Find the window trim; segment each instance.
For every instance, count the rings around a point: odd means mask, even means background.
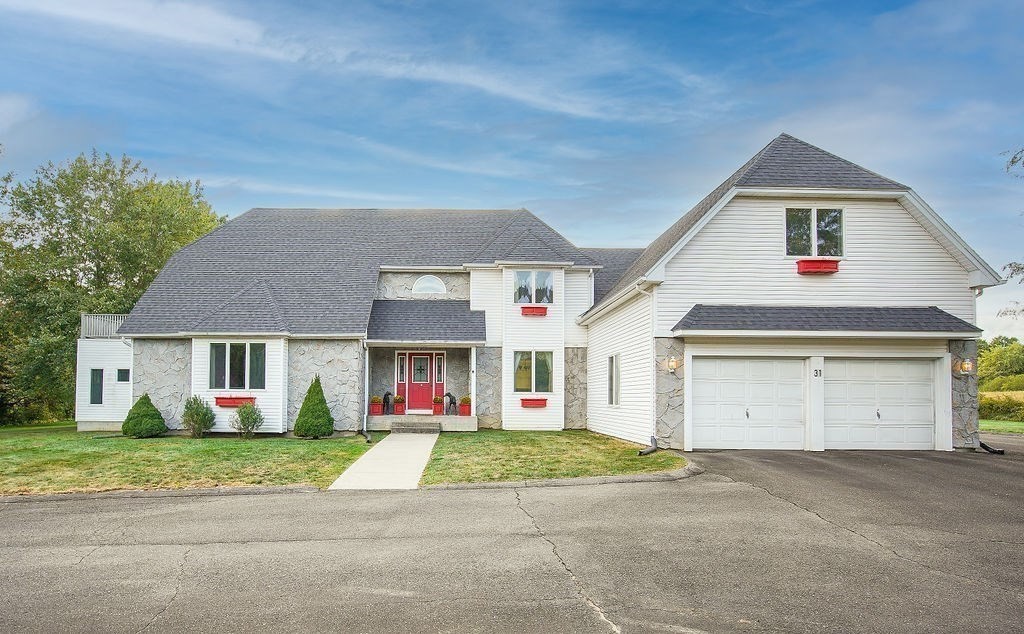
[[[116,383],[131,383],[131,368],[116,368]],[[127,372],[127,378],[123,380],[121,378],[121,372]]]
[[[207,390],[212,391],[225,391],[268,392],[268,372],[270,349],[267,341],[251,340],[211,340],[207,341],[208,363]],[[254,344],[264,344],[264,388],[250,388],[250,362],[251,356],[250,347]],[[231,344],[245,344],[245,354],[243,362],[244,376],[244,387],[230,387],[231,383]],[[213,356],[213,345],[221,344],[225,346],[224,387],[214,387]]]
[[[552,269],[512,269],[512,274],[513,286],[512,290],[513,296],[512,303],[517,306],[539,305],[540,306],[552,306],[556,304],[555,281],[555,271]],[[515,296],[517,289],[516,280],[518,273],[528,273],[530,276],[530,301],[526,302],[517,302]],[[536,292],[537,287],[536,280],[538,273],[547,273],[550,277],[551,301],[543,302],[537,301]]]
[[[619,407],[621,404],[621,358],[618,352],[607,357],[607,366],[606,371],[607,377],[607,396],[608,406],[613,407]]]
[[[843,261],[847,258],[846,239],[846,208],[842,206],[814,205],[788,205],[783,208],[782,217],[782,244],[784,257],[790,260],[797,260],[811,258],[815,259]],[[820,256],[816,253],[818,248],[817,231],[817,218],[819,210],[836,210],[840,212],[841,218],[840,226],[841,236],[841,249],[842,255],[836,256]],[[811,255],[792,255],[788,253],[787,212],[796,209],[811,209]]]
[[[512,376],[512,390],[513,394],[530,394],[553,395],[556,393],[555,388],[556,383],[555,378],[555,356],[553,350],[532,350],[512,350],[512,357],[513,365],[511,374]],[[525,353],[530,355],[531,371],[530,384],[531,390],[527,391],[521,391],[516,389],[515,383],[516,365],[515,361],[517,353]],[[537,370],[536,355],[539,353],[547,353],[551,355],[551,365],[550,369],[551,383],[551,389],[548,391],[537,391]]]
[[[447,295],[447,287],[443,280],[438,276],[431,274],[425,274],[418,277],[414,282],[410,293],[418,295]],[[427,283],[428,282],[436,281],[440,285],[441,291],[427,290],[417,290],[417,288],[421,282]]]

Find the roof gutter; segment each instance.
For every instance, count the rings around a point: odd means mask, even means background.
[[[660,283],[655,281],[650,280],[645,276],[638,279],[634,284],[625,288],[619,292],[609,300],[602,302],[601,306],[594,312],[588,312],[576,319],[578,325],[587,325],[599,316],[619,306],[624,303],[635,295],[641,294],[645,294],[645,289]]]
[[[879,338],[900,339],[978,339],[983,331],[956,332],[948,331],[832,331],[782,330],[736,330],[714,329],[673,329],[672,333],[677,337],[687,338],[698,337],[713,337],[728,338],[732,337],[781,338]]]

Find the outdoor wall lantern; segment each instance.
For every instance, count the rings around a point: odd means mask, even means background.
[[[957,371],[960,374],[966,375],[972,373],[975,368],[975,364],[974,359],[966,358],[959,361]]]
[[[678,367],[678,361],[675,356],[671,356],[668,360],[668,370],[674,374]]]

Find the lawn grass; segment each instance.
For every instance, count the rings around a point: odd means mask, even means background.
[[[121,489],[172,489],[221,486],[260,486],[302,484],[324,488],[370,447],[361,436],[312,441],[275,437],[261,437],[248,441],[227,437],[196,439],[180,436],[145,439],[130,439],[103,432],[77,433],[74,422],[64,424],[0,427],[0,494],[91,492]]]
[[[1014,421],[990,420],[980,420],[979,425],[981,432],[1008,434],[1024,434],[1024,422]]]
[[[637,456],[638,445],[587,431],[558,431],[546,432],[524,431],[482,430],[475,432],[440,434],[421,480],[422,484],[511,481],[659,472],[684,467],[686,460],[671,452],[660,451],[648,456]]]

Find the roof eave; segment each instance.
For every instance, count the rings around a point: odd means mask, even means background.
[[[893,331],[821,330],[738,330],[716,329],[672,329],[674,336],[680,338],[707,337],[727,337],[792,338],[796,337],[813,338],[847,338],[898,339],[978,339],[982,335],[982,330],[962,331]]]

